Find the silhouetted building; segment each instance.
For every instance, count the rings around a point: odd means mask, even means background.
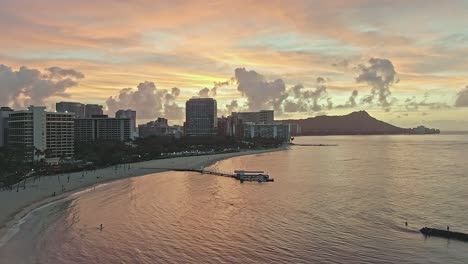
[[[95,116],[103,115],[103,107],[102,105],[92,104],[85,104],[87,105],[77,102],[58,102],[60,103],[56,103],[56,111],[59,112],[75,113],[75,118],[91,118]]]
[[[243,136],[243,121],[236,116],[227,116],[229,117],[224,117],[218,118],[218,135],[221,136],[236,137],[234,138],[241,139]]]
[[[228,136],[227,126],[228,118],[224,117],[220,117],[222,118],[218,118],[217,123],[218,135],[221,136]]]
[[[288,124],[274,123],[269,124],[249,123],[244,123],[243,125],[244,139],[265,138],[269,138],[280,139],[284,142],[290,142],[290,129]]]
[[[132,139],[136,138],[138,135],[137,135],[136,116],[136,111],[129,109],[125,110],[118,110],[115,115],[116,118],[129,118],[131,121],[131,130],[132,136],[131,134]]]
[[[218,134],[217,127],[217,102],[212,98],[192,98],[186,102],[186,111],[185,134],[188,136],[210,136]]]
[[[168,125],[168,119],[164,118],[158,117],[156,121],[158,123],[164,124]]]
[[[105,114],[100,114],[96,115],[93,115],[89,118],[109,118],[109,116]]]
[[[289,123],[290,128],[290,132],[291,136],[296,136],[301,134],[301,128],[299,124],[295,123]]]
[[[151,136],[173,136],[177,138],[180,138],[183,134],[183,128],[180,126],[174,125],[176,126],[169,126],[168,124],[168,120],[164,118],[159,118],[155,121],[152,121],[142,125],[139,125],[139,136],[143,138]]]
[[[49,162],[56,162],[61,159],[72,158],[74,154],[74,113],[50,112],[46,112],[44,107],[38,107],[30,106],[28,110],[16,111],[10,113],[9,126],[9,132],[8,145],[23,145],[28,151],[26,158],[28,160],[40,160],[44,158]]]
[[[143,138],[151,136],[159,136],[166,135],[168,131],[169,126],[168,125],[168,120],[164,118],[159,118],[155,121],[151,121],[145,124],[141,125],[138,126],[139,130],[139,136]]]
[[[262,110],[258,112],[233,112],[231,116],[236,117],[240,119],[245,123],[249,122],[252,123],[261,123],[266,124],[275,122],[274,121],[274,111],[272,110]]]
[[[8,141],[8,126],[9,128],[8,122],[10,113],[14,110],[8,107],[1,107],[0,110],[0,147],[6,146]]]
[[[81,103],[77,102],[58,102],[60,103],[56,103],[56,111],[59,112],[75,113],[75,118],[85,118],[85,105]]]
[[[75,141],[78,143],[90,143],[98,140],[113,141],[127,141],[131,140],[131,119],[125,118],[119,118],[95,117],[93,118],[75,119]]]
[[[418,126],[418,127],[410,129],[409,130],[409,134],[440,134],[440,130],[436,129],[431,129],[424,126]]]
[[[85,107],[85,118],[92,118],[93,116],[102,115],[103,115],[103,107],[102,105],[92,104],[86,104]]]
[[[235,116],[229,116],[228,118],[227,116],[226,128],[226,132],[227,136],[233,137],[239,139],[241,139],[243,136],[243,130],[244,132],[243,124],[243,120],[242,120]]]

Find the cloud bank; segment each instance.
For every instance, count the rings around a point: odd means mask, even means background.
[[[464,89],[457,93],[457,98],[455,104],[456,107],[468,107],[468,86],[466,86],[465,89]]]
[[[106,101],[109,114],[112,114],[121,109],[132,109],[136,111],[139,119],[154,119],[159,116],[164,116],[170,119],[182,120],[184,114],[183,107],[178,106],[176,102],[177,98],[180,94],[180,88],[173,88],[169,91],[164,89],[157,89],[153,82],[146,81],[139,84],[136,89],[128,88],[121,89],[118,95],[109,97]]]
[[[31,69],[25,66],[21,67],[16,71],[6,65],[0,64],[0,89],[1,93],[0,100],[0,105],[8,105],[17,108],[24,108],[30,105],[43,105],[48,97],[57,96],[68,97],[67,89],[78,85],[77,80],[81,79],[85,77],[82,73],[72,69],[65,69],[58,67],[49,68],[42,72],[36,69]]]
[[[254,111],[269,108],[271,107],[275,99],[279,98],[286,90],[284,81],[281,79],[277,79],[273,81],[267,81],[265,77],[257,72],[252,70],[248,71],[244,68],[236,68],[235,71],[235,77],[234,77],[238,84],[237,89],[241,94],[247,98],[247,104],[249,110]]]
[[[393,64],[390,60],[386,59],[378,58],[371,58],[367,64],[361,64],[358,66],[359,74],[356,78],[356,83],[365,83],[369,85],[372,89],[371,94],[362,99],[364,100],[362,102],[372,104],[376,98],[379,105],[386,111],[390,111],[392,104],[390,87],[394,84],[400,82],[396,76],[396,72]]]

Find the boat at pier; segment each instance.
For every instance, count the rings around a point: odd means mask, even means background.
[[[267,174],[263,171],[255,171],[239,170],[235,170],[234,173],[236,179],[240,180],[241,184],[245,181],[249,181],[266,182],[272,182],[275,180],[271,178],[270,178],[268,174]]]

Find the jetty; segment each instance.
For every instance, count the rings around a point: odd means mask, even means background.
[[[421,229],[420,228],[420,232],[426,236],[430,236],[441,237],[451,239],[455,239],[468,242],[468,234],[459,232],[455,232],[446,230],[425,227]]]
[[[290,143],[290,145],[297,146],[301,146],[318,147],[327,147],[340,146],[337,144],[302,144]]]
[[[175,168],[141,168],[144,169],[152,169],[152,170],[156,169],[172,171],[189,172],[196,172],[196,173],[212,175],[233,178],[240,181],[242,183],[246,181],[255,182],[273,182],[275,179],[268,177],[270,176],[263,171],[234,170],[234,173],[227,173],[223,172],[213,171],[202,169]]]

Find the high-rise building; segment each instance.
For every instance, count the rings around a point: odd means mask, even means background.
[[[94,116],[99,116],[103,115],[103,107],[102,105],[92,104],[85,104],[87,105],[77,102],[58,102],[60,103],[56,103],[56,108],[57,112],[63,112],[74,113],[76,118],[80,119],[83,118],[91,118]]]
[[[45,111],[45,107],[38,107],[30,106],[28,110],[14,111],[10,113],[9,122],[9,129],[8,144],[13,146],[16,145],[23,145],[27,150],[26,160],[40,160],[44,158],[49,162],[56,162],[64,158],[72,158],[74,154],[74,113],[49,112]]]
[[[131,138],[131,120],[127,118],[108,118],[102,114],[100,117],[89,118],[79,119],[75,119],[75,141],[78,143],[90,143],[98,140],[111,141],[129,141]]]
[[[73,113],[75,114],[75,118],[84,118],[85,116],[85,105],[81,103],[77,102],[58,102],[60,103],[56,103],[56,111],[59,112],[64,112]]]
[[[102,105],[92,104],[86,104],[85,107],[85,118],[91,118],[94,116],[98,116],[103,115],[103,107]]]
[[[233,112],[231,116],[236,117],[240,119],[245,123],[249,122],[252,123],[261,123],[266,124],[273,123],[274,121],[274,111],[272,110],[262,110],[258,112]]]
[[[228,116],[226,122],[226,135],[230,137],[233,137],[239,139],[243,137],[243,121],[237,117],[235,116]]]
[[[185,134],[188,136],[209,136],[217,134],[217,102],[212,98],[192,98],[186,102],[186,111]]]
[[[8,122],[10,113],[14,110],[8,107],[1,107],[0,110],[0,147],[6,146],[7,145],[8,137]]]
[[[259,123],[244,123],[243,125],[244,139],[265,138],[282,140],[284,142],[290,142],[290,128],[288,124],[276,123],[265,124]]]
[[[228,120],[228,118],[224,117],[218,118],[217,122],[218,136],[228,136],[227,126]]]
[[[131,136],[133,140],[135,138],[139,135],[137,135],[136,116],[136,111],[129,109],[125,110],[119,110],[115,113],[115,117],[118,118],[127,118],[131,120]]]

